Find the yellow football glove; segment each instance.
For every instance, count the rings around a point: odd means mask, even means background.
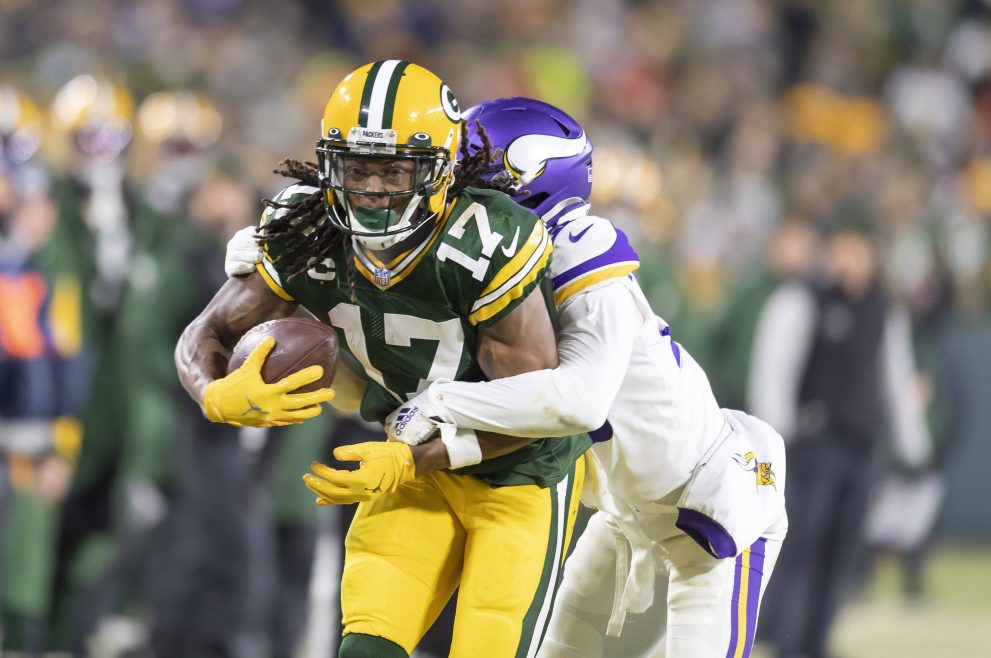
[[[323,368],[318,365],[311,366],[290,375],[272,384],[265,383],[260,373],[265,360],[275,344],[274,338],[268,336],[256,347],[241,366],[223,378],[210,382],[204,392],[203,407],[208,420],[239,426],[245,425],[257,427],[279,426],[300,423],[321,413],[321,403],[332,400],[335,394],[332,388],[325,388],[310,392],[294,394],[290,392],[317,380],[323,375]]]
[[[334,451],[335,458],[342,461],[361,461],[360,467],[353,471],[334,469],[316,462],[311,465],[312,474],[305,474],[303,478],[308,488],[319,496],[317,505],[346,504],[365,501],[382,494],[393,492],[402,484],[415,478],[415,466],[410,447],[402,442],[373,441],[337,447]]]

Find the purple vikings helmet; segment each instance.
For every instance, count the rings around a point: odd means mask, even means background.
[[[512,176],[516,186],[514,200],[536,213],[550,229],[564,216],[570,212],[588,205],[592,182],[592,144],[579,124],[565,112],[547,103],[523,97],[510,97],[487,101],[470,108],[463,115],[467,128],[469,150],[473,152],[483,147],[476,120],[480,123],[491,143],[494,162],[484,176],[487,180],[500,176]]]

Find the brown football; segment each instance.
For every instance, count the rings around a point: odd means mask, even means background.
[[[267,383],[274,383],[293,373],[312,365],[321,365],[324,370],[323,376],[315,382],[300,388],[295,392],[306,392],[330,386],[334,377],[338,355],[337,336],[331,327],[311,318],[293,317],[268,321],[255,326],[243,335],[234,348],[228,362],[227,371],[229,373],[241,366],[257,345],[268,336],[275,338],[275,345],[266,360],[262,369],[262,378]]]

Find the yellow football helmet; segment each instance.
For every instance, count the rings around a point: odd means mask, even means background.
[[[43,129],[42,114],[33,101],[22,92],[9,85],[0,85],[0,168],[22,164],[31,158],[38,150],[42,143]]]
[[[446,206],[446,194],[453,177],[461,135],[461,115],[458,103],[451,89],[433,73],[415,64],[399,60],[385,60],[367,64],[345,77],[332,94],[326,106],[316,150],[325,205],[330,221],[372,249],[380,250],[396,244],[424,223],[442,214]],[[402,169],[403,176],[395,175],[392,189],[368,190],[349,184],[348,168],[369,166],[376,161],[380,164],[409,161],[413,169]],[[388,198],[388,207],[382,207],[382,198]],[[365,203],[354,203],[364,197]]]
[[[151,94],[140,103],[138,114],[138,125],[143,135],[153,144],[164,146],[177,153],[185,153],[202,150],[211,147],[220,137],[223,126],[221,115],[214,104],[208,97],[189,91],[164,91]]]
[[[134,100],[131,94],[125,87],[106,78],[83,74],[72,79],[59,90],[52,104],[52,117],[55,128],[72,136],[80,150],[89,156],[104,159],[114,159],[126,148],[132,137],[132,119],[134,112]]]

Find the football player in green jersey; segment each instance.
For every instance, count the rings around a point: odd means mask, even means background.
[[[275,425],[299,422],[320,412],[319,404],[336,396],[335,406],[357,405],[365,419],[381,421],[434,380],[480,381],[556,366],[555,334],[542,289],[551,255],[551,243],[541,221],[498,190],[474,188],[488,164],[489,150],[457,163],[459,148],[465,153],[459,107],[450,88],[425,68],[389,59],[367,65],[346,76],[328,100],[317,148],[317,166],[288,161],[283,172],[300,180],[266,205],[259,236],[266,253],[255,274],[229,280],[180,340],[175,357],[182,383],[212,421],[236,424]],[[460,429],[412,448],[396,441],[359,444],[336,449],[336,458],[362,462],[355,472],[316,464],[305,480],[323,504],[361,502],[347,538],[342,593],[344,635],[339,656],[407,657],[455,590],[460,587],[451,656],[534,656],[542,636],[577,510],[587,436],[531,441]],[[291,315],[300,306],[335,328],[343,351],[332,389],[292,393],[321,375],[318,365],[266,385],[259,370],[273,342],[264,342],[241,368],[224,377],[227,353],[243,332],[261,321]]]

